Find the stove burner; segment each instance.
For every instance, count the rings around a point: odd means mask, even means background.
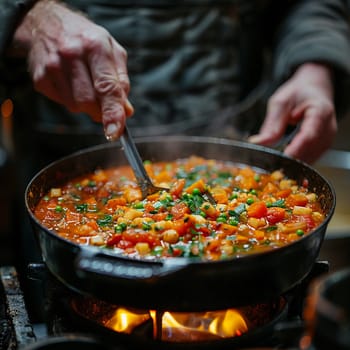
[[[116,332],[107,328],[103,324],[96,322],[96,318],[86,317],[92,314],[103,318],[101,311],[105,308],[110,309],[110,304],[81,294],[70,289],[55,278],[44,266],[35,268],[30,277],[40,279],[45,287],[45,297],[43,303],[46,317],[44,326],[48,329],[44,339],[37,338],[30,322],[15,268],[5,267],[0,268],[1,277],[0,296],[4,302],[0,306],[0,322],[1,338],[0,349],[5,350],[36,350],[68,348],[72,341],[77,341],[75,349],[80,349],[80,337],[87,338],[91,343],[91,347],[83,347],[84,350],[94,349],[109,350],[138,350],[142,348],[149,348],[153,350],[173,349],[190,350],[235,349],[300,349],[300,340],[305,331],[305,325],[302,315],[304,301],[310,281],[323,274],[328,272],[328,262],[316,262],[315,266],[307,277],[285,295],[275,298],[272,305],[263,306],[261,310],[266,314],[255,319],[256,327],[247,333],[236,337],[202,341],[198,342],[182,342],[178,343],[160,340],[153,337],[153,323],[149,322],[135,328],[131,335]],[[245,311],[254,315],[257,311],[251,306]],[[316,350],[311,348],[303,348],[303,350]],[[97,342],[101,347],[94,347]]]
[[[100,327],[108,328],[117,333],[126,333],[143,341],[154,339],[164,342],[195,342],[212,341],[216,344],[225,338],[240,342],[247,339],[254,338],[258,330],[262,333],[265,329],[264,335],[267,336],[273,325],[287,316],[287,300],[281,297],[271,302],[218,311],[202,312],[166,312],[126,309],[118,305],[113,305],[96,299],[79,296],[71,299],[70,306],[73,312],[78,316]]]

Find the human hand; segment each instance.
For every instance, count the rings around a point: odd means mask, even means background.
[[[315,162],[331,145],[335,137],[337,130],[337,123],[333,101],[333,90],[331,72],[327,66],[320,64],[308,63],[300,66],[291,78],[282,85],[269,99],[265,119],[258,134],[250,137],[248,141],[267,146],[271,146],[279,140],[284,134],[288,125],[295,125],[299,123],[298,131],[284,151],[286,155],[311,163]]]
[[[17,52],[21,52],[27,55],[29,68],[35,89],[54,101],[65,106],[68,110],[74,113],[83,112],[89,114],[94,121],[102,121],[106,136],[111,139],[116,139],[122,132],[126,117],[133,115],[133,108],[127,98],[129,92],[130,84],[127,72],[127,52],[111,36],[105,29],[93,23],[83,15],[70,9],[64,5],[52,0],[42,0],[37,3],[27,14],[15,32],[12,46]]]

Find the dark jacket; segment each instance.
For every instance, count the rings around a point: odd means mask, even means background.
[[[131,81],[130,99],[135,107],[135,116],[129,120],[134,135],[178,133],[207,134],[234,137],[239,137],[256,131],[264,115],[264,103],[269,94],[279,85],[289,77],[297,66],[308,61],[326,62],[334,68],[337,107],[340,114],[348,97],[344,93],[350,70],[350,53],[348,15],[345,1],[329,0],[282,1],[278,0],[185,0],[181,1],[167,0],[67,0],[67,4],[84,12],[95,22],[107,28],[128,51],[128,68]],[[12,73],[7,85],[13,97],[27,97],[24,113],[17,113],[27,115],[29,109],[32,113],[31,122],[36,119],[35,127],[44,142],[62,148],[62,135],[66,144],[76,143],[76,135],[80,134],[80,144],[75,144],[76,148],[104,141],[101,126],[94,124],[86,115],[72,116],[63,108],[58,107],[40,95],[32,98],[29,85],[22,83],[22,75],[13,78]],[[11,26],[23,15],[23,7],[16,12],[11,1],[0,1],[0,15],[4,15],[9,7],[14,15],[7,23]],[[19,71],[19,62],[9,59],[6,63],[6,72],[15,63],[15,71]],[[7,45],[11,30],[7,30],[2,38],[3,48]],[[28,90],[19,93],[15,85],[28,86]],[[57,132],[63,134],[56,139]]]

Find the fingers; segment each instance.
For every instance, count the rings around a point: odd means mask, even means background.
[[[29,59],[29,70],[32,76],[35,89],[39,92],[42,93],[57,103],[63,104],[71,110],[76,110],[76,105],[72,93],[72,88],[70,82],[66,77],[66,73],[62,68],[62,62],[59,56],[53,52],[47,50],[41,41],[35,45],[35,49],[30,52]]]
[[[100,49],[94,48],[88,56],[88,62],[95,91],[101,107],[102,120],[105,131],[106,137],[112,140],[118,138],[122,132],[125,124],[126,114],[127,96],[129,89],[129,81],[127,77],[126,58],[126,53],[118,47],[115,47],[114,41],[111,39],[107,42],[102,43]],[[106,49],[105,45],[111,45],[112,49]],[[127,110],[130,114],[130,105]]]
[[[251,142],[267,146],[273,146],[284,135],[288,125],[295,125],[299,123],[298,131],[284,151],[285,154],[312,164],[321,156],[323,152],[329,148],[336,134],[337,128],[334,106],[328,85],[318,83],[314,84],[310,83],[310,79],[301,78],[292,79],[280,87],[270,99],[269,101],[265,120],[258,134],[251,136],[248,140]]]
[[[102,120],[100,103],[96,95],[90,73],[89,69],[83,61],[79,59],[73,59],[66,64],[70,64],[71,72],[71,83],[72,85],[73,97],[77,105],[79,110],[89,114],[94,121],[99,122]]]
[[[288,146],[285,148],[284,153],[289,156],[299,159],[311,164],[315,162],[331,145],[335,137],[337,130],[337,123],[334,111],[330,110],[326,114],[327,108],[320,109],[316,108],[310,108],[305,110],[305,114],[302,122],[299,131]]]
[[[51,36],[46,36],[44,31],[40,32],[42,34],[31,48],[29,56],[29,67],[36,90],[54,101],[63,105],[73,113],[83,112],[89,114],[94,121],[102,121],[107,136],[112,139],[116,139],[122,132],[126,117],[133,115],[133,107],[127,99],[130,88],[130,84],[127,72],[127,55],[125,50],[110,36],[106,30],[79,17],[82,27],[89,28],[84,31],[69,32],[71,36],[61,35],[59,39],[53,41]]]
[[[258,134],[251,136],[248,140],[249,142],[256,143],[263,145],[271,145],[278,141],[283,135],[288,125],[291,113],[292,108],[291,101],[280,97],[278,93],[269,100],[267,108],[266,116]]]

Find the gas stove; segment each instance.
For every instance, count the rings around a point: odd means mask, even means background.
[[[109,326],[111,317],[119,307],[78,293],[69,289],[55,278],[46,270],[45,265],[38,264],[29,266],[29,274],[44,281],[45,296],[43,302],[45,321],[41,324],[31,324],[30,313],[26,307],[23,294],[15,267],[9,266],[0,268],[1,278],[0,294],[1,298],[1,331],[0,348],[6,350],[28,350],[49,349],[55,344],[54,349],[66,348],[72,345],[76,349],[97,349],[134,350],[145,348],[154,350],[161,349],[245,349],[300,349],[299,344],[305,330],[305,324],[303,318],[303,307],[306,294],[311,282],[318,277],[327,273],[330,265],[325,261],[317,261],[309,275],[297,286],[287,293],[265,304],[255,305],[249,305],[238,309],[245,312],[245,319],[251,317],[253,322],[249,321],[251,329],[245,334],[223,339],[218,337],[213,337],[191,342],[160,340],[159,336],[154,336],[160,317],[156,323],[148,319],[131,332],[125,333],[119,332]],[[192,337],[205,334],[192,331]],[[138,315],[140,310],[131,310]],[[256,327],[251,328],[254,322]]]

